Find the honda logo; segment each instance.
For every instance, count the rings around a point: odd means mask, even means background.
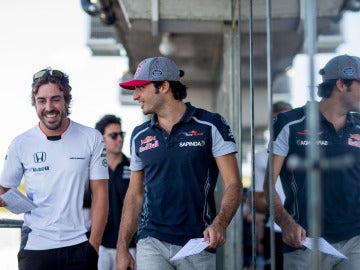
[[[33,155],[34,161],[36,163],[41,163],[46,161],[46,153],[44,152],[38,152]]]

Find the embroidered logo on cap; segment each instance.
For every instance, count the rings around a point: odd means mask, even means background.
[[[155,69],[152,73],[152,77],[157,79],[162,78],[163,74],[164,73],[160,70],[159,69]]]
[[[346,76],[350,76],[354,74],[354,68],[352,67],[344,67],[343,72],[344,75]]]

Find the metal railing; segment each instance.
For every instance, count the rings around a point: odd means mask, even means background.
[[[21,228],[23,224],[23,220],[13,219],[0,218],[0,228]]]

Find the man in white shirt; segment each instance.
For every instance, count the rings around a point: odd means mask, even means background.
[[[0,195],[6,192],[11,188],[17,188],[24,176],[26,184],[26,196],[38,206],[34,210],[25,213],[20,250],[18,255],[19,269],[26,270],[70,269],[74,270],[97,269],[98,250],[100,245],[106,221],[108,210],[108,196],[107,187],[108,173],[105,147],[102,135],[95,129],[81,125],[69,119],[71,96],[71,88],[68,77],[64,72],[47,68],[34,74],[32,86],[32,101],[40,121],[36,126],[16,137],[9,146],[2,173],[0,177]],[[92,193],[91,220],[92,228],[89,240],[86,236],[87,231],[82,207],[85,188],[89,181]],[[5,206],[5,202],[0,199],[0,206]]]

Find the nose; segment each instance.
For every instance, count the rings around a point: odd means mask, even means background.
[[[139,97],[139,92],[138,88],[135,88],[133,95],[133,100],[137,100]]]
[[[53,107],[53,105],[51,101],[51,100],[47,101],[46,100],[45,109],[47,111],[51,111]]]

